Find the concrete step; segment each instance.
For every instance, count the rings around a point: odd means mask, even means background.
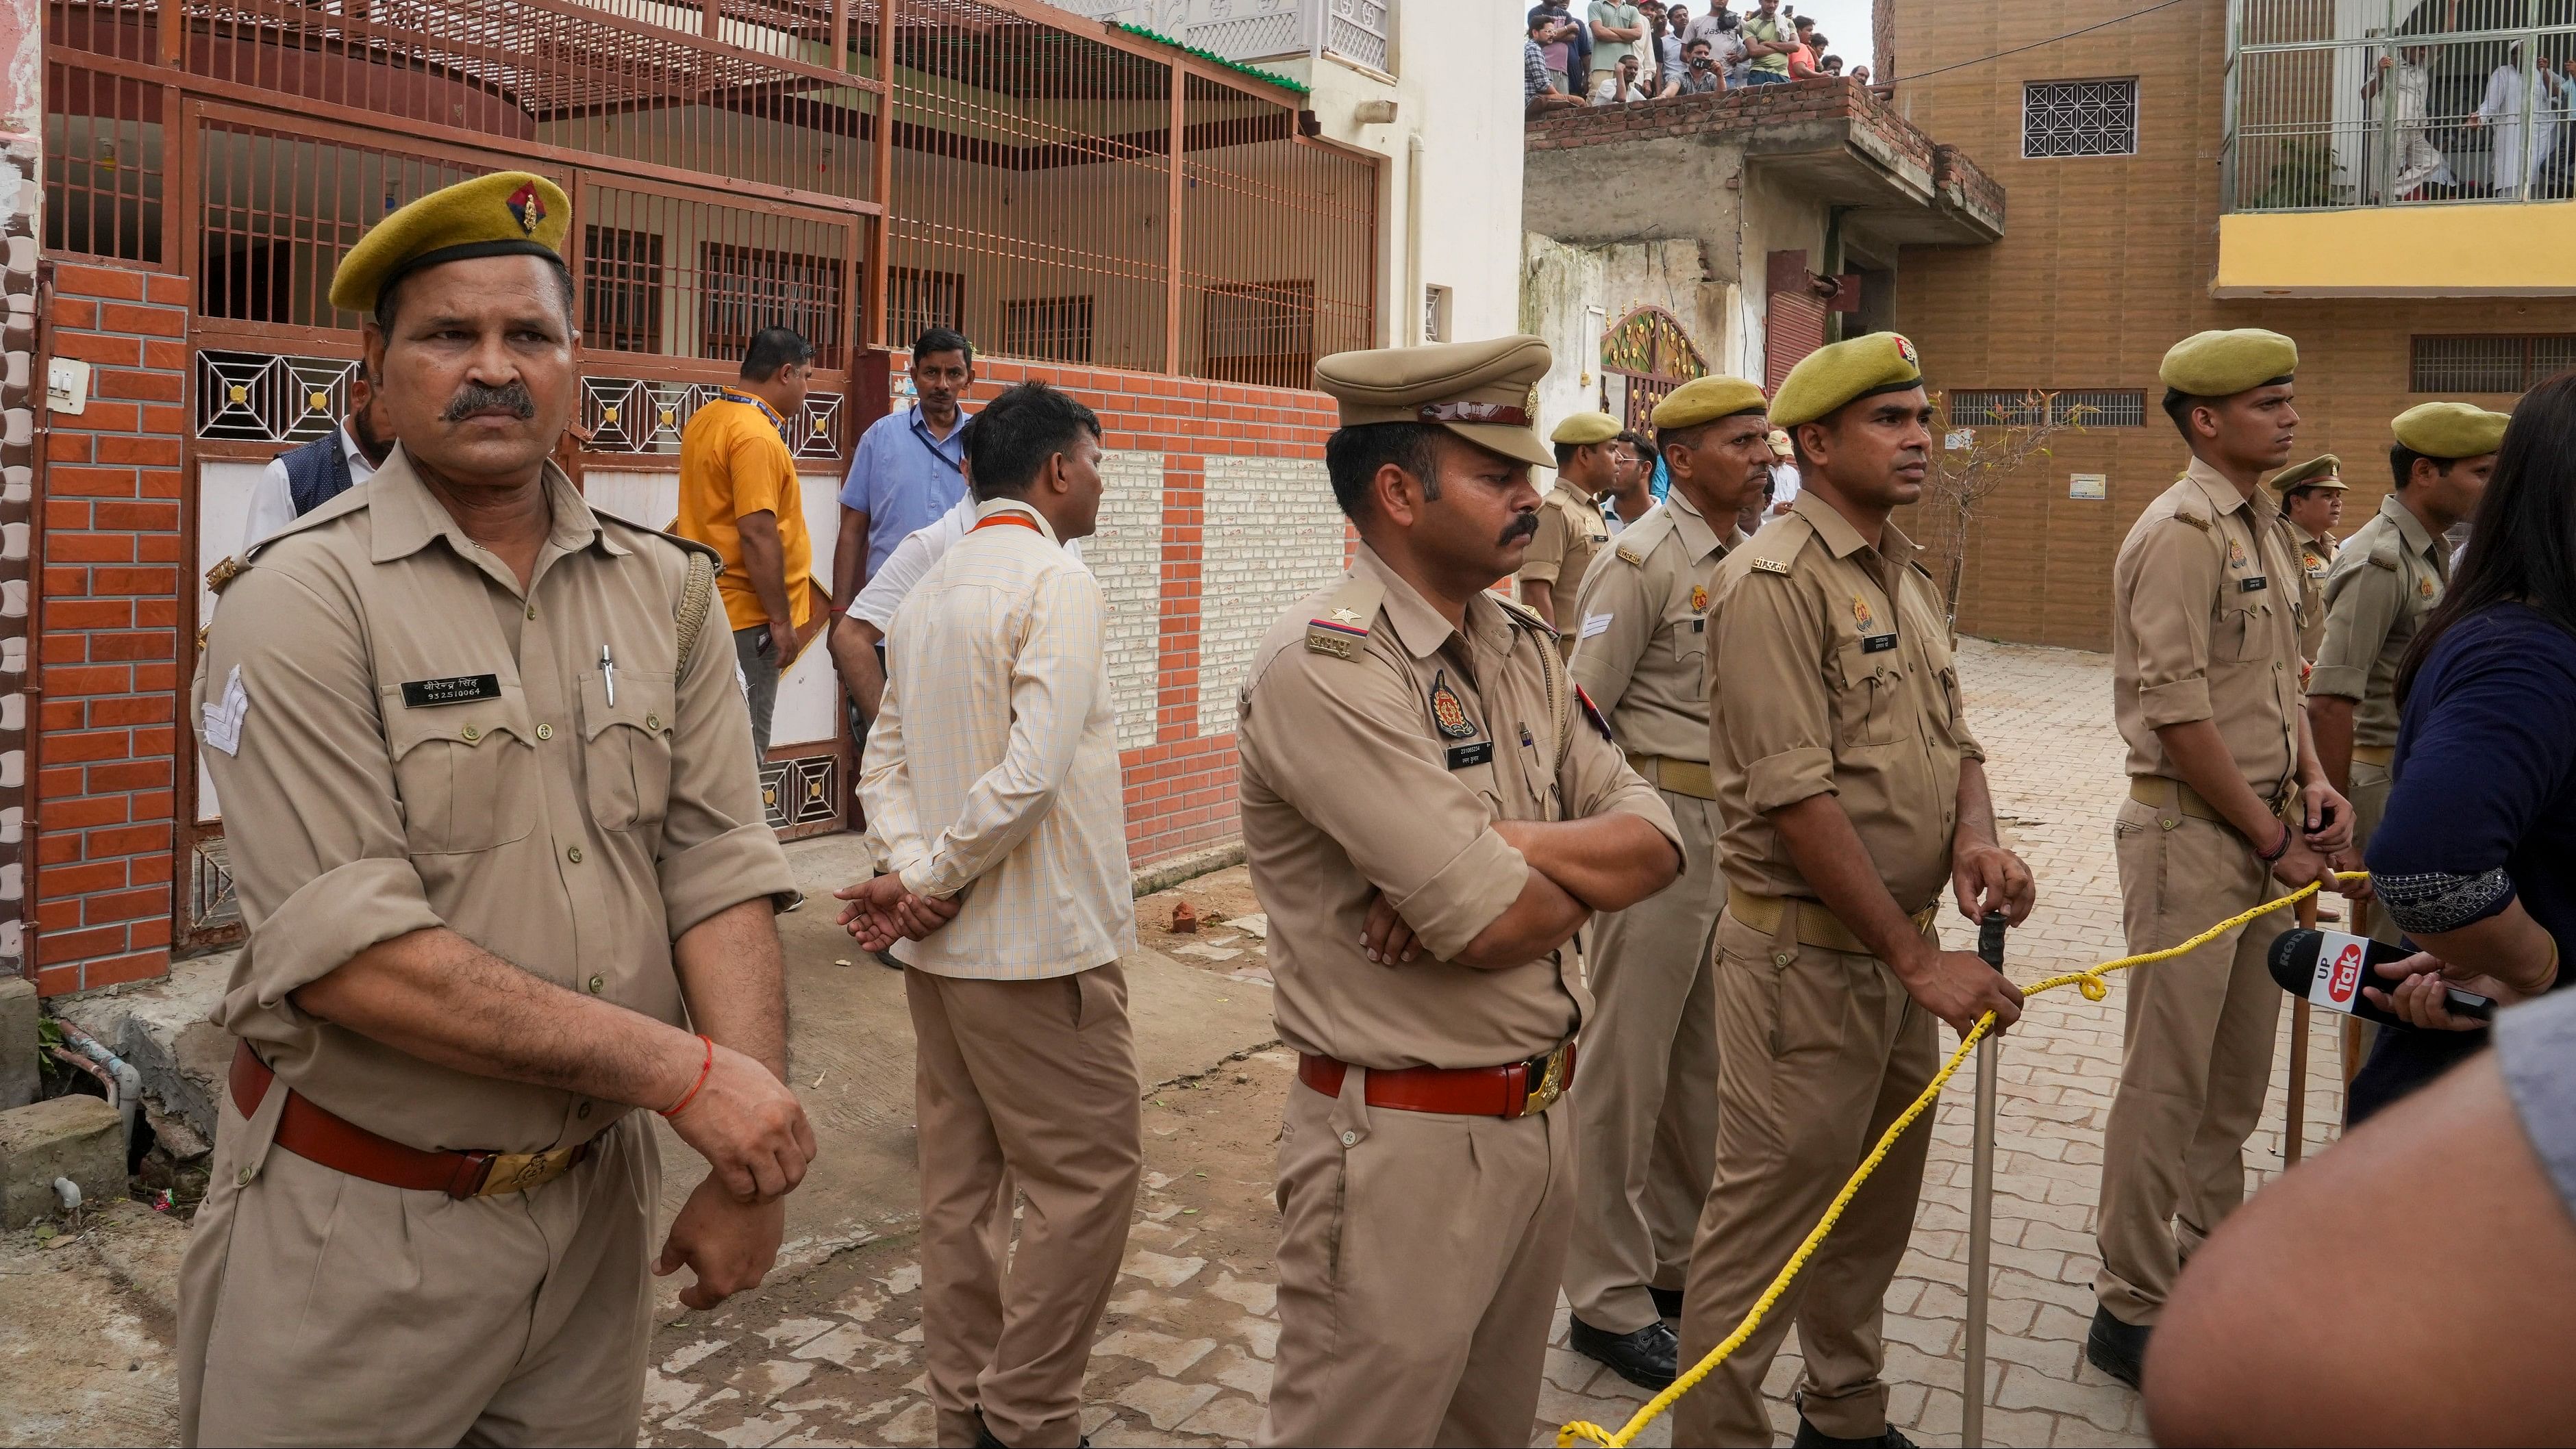
[[[55,1000],[54,1013],[91,1035],[136,1068],[147,1096],[210,1142],[214,1135],[219,1097],[234,1047],[233,1038],[210,1020],[227,984],[236,952],[228,951],[176,962],[169,977]]]

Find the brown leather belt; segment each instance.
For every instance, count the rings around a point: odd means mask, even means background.
[[[1365,1099],[1367,1106],[1448,1115],[1515,1118],[1542,1113],[1562,1096],[1574,1073],[1576,1046],[1570,1042],[1546,1055],[1503,1066],[1465,1069],[1417,1068],[1367,1073]],[[1346,1063],[1327,1057],[1301,1053],[1299,1081],[1328,1098],[1339,1098],[1348,1070]]]
[[[1811,900],[1757,895],[1729,886],[1726,912],[1740,923],[1765,936],[1778,936],[1783,913],[1795,907],[1794,938],[1801,944],[1848,953],[1870,955],[1872,949],[1820,903]],[[1940,906],[1938,900],[1909,917],[1918,934],[1929,928]]]
[[[1627,755],[1629,765],[1645,780],[1663,790],[1703,800],[1714,801],[1717,797],[1711,767],[1705,763],[1644,754]]]
[[[2387,768],[2393,766],[2394,747],[2368,747],[2355,745],[2350,749],[2351,761]]]
[[[322,1166],[380,1184],[411,1190],[440,1192],[457,1199],[522,1192],[555,1180],[590,1155],[589,1142],[539,1153],[499,1153],[483,1151],[426,1151],[386,1139],[342,1119],[290,1090],[278,1122],[275,1145]],[[238,1046],[228,1081],[236,1108],[247,1118],[255,1112],[274,1080],[274,1073],[244,1042]]]

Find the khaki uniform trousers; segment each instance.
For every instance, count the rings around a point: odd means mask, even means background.
[[[2388,767],[2356,760],[2350,764],[2349,778],[2350,788],[2349,801],[2354,811],[2353,860],[2359,861],[2383,816],[2391,793],[2392,779]],[[2393,946],[2399,943],[2401,934],[2373,900],[2357,908],[2368,911],[2371,939]],[[2363,1026],[2372,1028],[2374,1036],[2376,1024],[2364,1022]]]
[[[1712,802],[1664,791],[1684,842],[1685,870],[1674,886],[1624,911],[1595,919],[1584,954],[1595,1009],[1583,1026],[1577,1086],[1570,1094],[1584,1157],[1564,1287],[1574,1315],[1594,1328],[1625,1335],[1659,1317],[1647,1287],[1678,1289],[1684,1282],[1696,1223],[1713,1173],[1718,1069],[1712,937],[1725,898],[1716,863],[1717,808]]]
[[[2184,957],[2122,973],[2126,994],[2123,1069],[2105,1130],[2097,1237],[2102,1263],[2096,1285],[2101,1304],[2122,1323],[2152,1327],[2184,1260],[2244,1199],[2243,1143],[2258,1122],[2267,1089],[2277,1023],[2285,994],[2268,975],[2267,951],[2293,918],[2276,911]],[[2121,806],[2114,828],[2128,947],[2134,953],[2162,950],[2284,891],[2229,827],[2130,799]]]
[[[661,1183],[657,1147],[644,1118],[632,1113],[597,1137],[593,1155],[559,1179],[528,1192],[465,1199],[374,1184],[270,1145],[287,1090],[273,1082],[255,1118],[245,1120],[224,1093],[207,1192],[182,1260],[177,1331],[183,1445],[635,1444],[639,1431],[648,1343],[653,1214]]]
[[[1120,1269],[1141,1174],[1140,1084],[1122,968],[1114,962],[1070,975],[1036,980],[965,980],[907,968],[904,979],[914,1028],[922,1212],[923,1330],[938,1444],[972,1445],[978,1407],[992,1435],[1015,1449],[1078,1444],[1080,1397],[1094,1337]],[[1015,1253],[1011,1244],[1015,1196],[1025,1200]]]
[[[1889,1124],[1921,1093],[1939,1067],[1938,1022],[1910,999],[1892,973],[1870,956],[1797,943],[1792,909],[1776,934],[1765,935],[1727,914],[1718,927],[1717,991],[1721,1105],[1714,1177],[1691,1258],[1679,1357],[1687,1368],[1734,1331]],[[1928,1134],[1918,1130],[1901,1137],[1841,1217],[1840,1224],[1747,1343],[1674,1407],[1676,1445],[1769,1446],[1773,1438],[1761,1386],[1790,1323],[1795,1322],[1806,1362],[1799,1400],[1808,1420],[1830,1437],[1868,1438],[1886,1429],[1887,1387],[1881,1379],[1884,1297],[1909,1240],[1928,1151]]]
[[[1441,1115],[1362,1106],[1366,1072],[1353,1068],[1337,1101],[1296,1082],[1289,1090],[1279,1146],[1277,1200],[1284,1216],[1278,1256],[1280,1330],[1267,1416],[1258,1441],[1266,1445],[1520,1445],[1528,1442],[1537,1409],[1548,1336],[1573,1215],[1576,1121],[1563,1100],[1539,1115],[1514,1119]]]

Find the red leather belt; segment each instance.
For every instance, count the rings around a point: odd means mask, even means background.
[[[483,1151],[427,1151],[392,1141],[350,1123],[290,1090],[279,1119],[274,1145],[315,1163],[369,1181],[404,1189],[441,1192],[456,1199],[521,1192],[553,1180],[590,1155],[589,1142],[539,1153],[499,1153]],[[235,1106],[247,1118],[254,1113],[274,1081],[274,1073],[244,1042],[239,1045],[230,1070],[229,1085]]]
[[[1368,1072],[1364,1099],[1370,1107],[1450,1115],[1516,1118],[1544,1111],[1562,1096],[1574,1073],[1576,1046],[1570,1041],[1552,1053],[1503,1066],[1464,1069],[1420,1068]],[[1324,1096],[1338,1098],[1349,1068],[1346,1063],[1327,1057],[1301,1053],[1299,1080]]]

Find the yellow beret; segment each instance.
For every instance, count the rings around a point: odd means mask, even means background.
[[[2275,494],[2284,496],[2294,488],[2305,487],[2322,489],[2343,490],[2349,486],[2339,477],[2340,461],[2336,455],[2326,454],[2283,470],[2269,481],[2268,486]]]
[[[1601,443],[1615,438],[1622,429],[1619,422],[1604,412],[1576,412],[1560,422],[1549,436],[1552,443],[1578,446]]]
[[[1714,375],[1687,381],[1655,406],[1651,420],[1657,429],[1682,429],[1738,414],[1762,414],[1766,409],[1766,400],[1760,388],[1752,382],[1732,376]]]
[[[562,189],[550,180],[527,172],[502,171],[452,185],[418,198],[384,218],[342,257],[331,282],[330,302],[337,309],[372,315],[383,290],[415,271],[447,262],[489,256],[522,254],[546,257],[561,265],[572,207]]]
[[[1316,387],[1336,398],[1342,427],[1395,422],[1435,423],[1469,442],[1518,461],[1554,467],[1554,454],[1535,430],[1535,386],[1549,368],[1552,356],[1544,339],[1523,334],[1486,341],[1345,352],[1329,355],[1315,365]]]
[[[2296,343],[2285,335],[2261,329],[2207,330],[2175,343],[2164,356],[2158,375],[2164,386],[2195,397],[2224,397],[2252,390],[2295,373],[2298,359]]]
[[[1785,430],[1823,417],[1860,397],[1920,385],[1922,377],[1915,348],[1905,336],[1881,331],[1823,347],[1797,363],[1776,390],[1769,413],[1772,423]]]
[[[2394,440],[2411,451],[2430,458],[2450,460],[2479,456],[2497,452],[2511,416],[2455,402],[2430,402],[2410,408],[2392,420]]]

